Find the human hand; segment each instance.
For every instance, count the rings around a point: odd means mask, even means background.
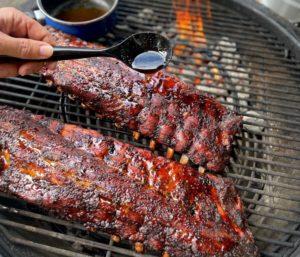
[[[20,11],[14,8],[5,7],[7,8],[0,8],[0,55],[4,55],[26,59],[42,59],[50,57],[53,53],[51,34],[43,26]],[[11,63],[0,63],[0,78],[19,75],[23,76],[29,74],[39,71],[42,67],[47,66],[48,69],[54,69],[56,64],[55,63],[35,62],[26,62],[17,64]]]

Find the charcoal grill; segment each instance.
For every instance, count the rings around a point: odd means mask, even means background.
[[[227,169],[227,176],[234,180],[245,205],[248,221],[263,256],[300,256],[300,138],[300,43],[297,29],[253,1],[231,0],[222,1],[198,0],[154,0],[150,1],[122,0],[118,9],[118,24],[115,29],[99,42],[108,45],[120,40],[135,32],[150,31],[160,32],[171,38],[174,44],[174,58],[168,70],[190,83],[194,83],[196,87],[215,96],[220,102],[244,116],[244,130],[237,137],[234,154]],[[82,257],[95,256],[156,256],[150,253],[142,255],[135,253],[127,242],[114,243],[108,235],[100,232],[94,233],[86,231],[82,225],[64,221],[49,216],[43,210],[6,195],[0,194],[0,249],[4,256],[77,256]],[[142,147],[148,147],[149,139],[142,138],[138,141],[134,141],[131,132],[115,128],[110,121],[105,121],[95,118],[95,113],[81,108],[79,104],[56,92],[47,86],[40,76],[30,76],[5,79],[0,81],[0,103],[10,105],[71,123],[91,128]],[[162,155],[166,149],[160,146],[158,150]]]

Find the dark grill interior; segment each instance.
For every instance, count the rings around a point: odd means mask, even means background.
[[[141,2],[137,0],[122,0],[118,10],[118,24],[112,33],[99,41],[105,45],[109,45],[133,33],[151,30],[164,34],[173,40],[175,57],[169,67],[169,71],[194,84],[198,88],[215,96],[220,102],[244,116],[244,130],[237,138],[235,151],[227,172],[228,176],[234,179],[244,202],[249,222],[263,256],[299,256],[300,230],[300,159],[299,155],[300,147],[300,111],[299,60],[293,58],[293,52],[286,48],[284,43],[277,39],[276,35],[250,17],[239,13],[214,1],[206,0],[185,0],[161,1],[157,0]],[[107,234],[87,232],[82,225],[70,223],[47,216],[45,212],[23,202],[4,195],[0,195],[0,233],[6,242],[0,244],[0,248],[8,251],[7,246],[14,244],[15,256],[42,256],[138,256],[127,242],[113,243]],[[12,78],[0,81],[0,103],[30,110],[37,114],[42,114],[68,122],[99,130],[103,133],[145,147],[149,144],[149,140],[144,138],[135,143],[130,132],[116,129],[111,122],[97,120],[94,113],[82,109],[79,104],[57,93],[46,85],[38,75],[21,78]],[[37,255],[29,255],[29,250],[23,249],[24,244],[37,250]],[[159,146],[158,152],[164,153],[165,149]]]

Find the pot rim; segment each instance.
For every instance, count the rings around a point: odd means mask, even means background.
[[[43,6],[42,1],[43,0],[37,0],[37,5],[41,12],[48,18],[58,23],[66,25],[85,25],[93,23],[99,21],[103,20],[107,17],[112,14],[112,13],[116,8],[118,4],[119,0],[114,0],[114,3],[112,7],[104,14],[103,15],[91,20],[78,22],[73,22],[61,20],[54,17],[47,12]]]

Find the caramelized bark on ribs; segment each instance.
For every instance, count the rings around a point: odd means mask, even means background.
[[[7,107],[0,107],[0,190],[14,195],[29,202],[40,206],[62,218],[83,223],[88,229],[105,231],[129,240],[142,243],[149,249],[161,252],[167,251],[172,257],[200,257],[212,256],[241,257],[258,255],[251,233],[246,224],[243,214],[242,203],[235,190],[231,180],[208,174],[200,174],[192,168],[155,155],[149,151],[132,146],[102,135],[97,132],[72,125],[63,124],[58,121]]]
[[[177,77],[161,72],[148,76],[130,69],[124,64],[114,58],[91,58],[87,59],[59,62],[56,71],[48,71],[43,73],[50,82],[60,90],[78,99],[89,108],[95,110],[101,117],[113,120],[118,127],[125,127],[138,132],[174,149],[175,151],[186,154],[193,162],[213,171],[222,171],[229,160],[233,138],[240,128],[241,118],[228,110],[214,99],[201,93],[193,86],[180,81]],[[100,47],[99,45],[88,43],[49,28],[56,40],[57,44],[62,45]]]

